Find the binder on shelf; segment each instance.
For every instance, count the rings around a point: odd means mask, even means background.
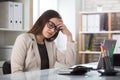
[[[0,11],[1,9],[0,14],[0,28],[15,29],[20,30],[24,28],[22,28],[23,26],[23,4],[18,2],[4,1],[6,2],[0,2]]]
[[[95,18],[94,22],[92,23],[94,23],[94,27],[93,28],[95,32],[100,31],[100,16],[101,15],[97,14],[93,16],[93,20]]]
[[[0,11],[1,9],[0,14],[0,28],[4,28],[13,29],[13,2],[9,2],[11,1],[7,2],[0,2]]]
[[[88,31],[88,16],[87,15],[83,15],[82,18],[82,31]]]
[[[22,28],[23,26],[23,4],[18,2],[14,2],[14,29],[24,29]]]
[[[98,14],[93,14],[95,15],[91,14],[93,15],[88,15],[88,31],[93,32],[101,31],[100,30],[100,15]]]
[[[89,32],[94,31],[93,29],[94,23],[94,19],[93,15],[88,15],[88,30]]]

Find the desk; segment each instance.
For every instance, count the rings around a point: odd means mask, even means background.
[[[89,72],[85,75],[59,75],[56,73],[60,70],[57,68],[53,69],[49,69],[37,71],[33,71],[29,72],[19,73],[6,75],[2,75],[0,76],[0,80],[120,80],[120,74],[119,74],[116,76],[100,76],[100,74],[96,71],[91,71]]]

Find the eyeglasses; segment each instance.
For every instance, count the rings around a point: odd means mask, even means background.
[[[57,32],[61,29],[57,28],[57,27],[52,21],[48,21],[48,25],[47,25],[49,29],[53,29],[54,27],[54,31]]]

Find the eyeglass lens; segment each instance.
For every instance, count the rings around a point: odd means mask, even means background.
[[[51,21],[48,22],[49,26],[47,26],[51,29],[54,28],[55,32],[59,31],[59,27],[58,29],[57,26]]]

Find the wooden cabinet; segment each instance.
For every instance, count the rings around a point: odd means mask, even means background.
[[[115,34],[120,34],[120,11],[105,11],[103,12],[81,12],[79,13],[80,17],[79,33],[79,49],[80,59],[80,63],[85,63],[92,62],[92,58],[94,62],[94,60],[96,58],[97,61],[98,57],[95,56],[95,58],[94,57],[94,55],[98,54],[99,57],[100,51],[100,47],[99,49],[100,43],[103,41],[101,40],[108,39],[112,39],[112,35]],[[88,60],[91,59],[91,61]],[[100,42],[97,42],[98,41]]]

